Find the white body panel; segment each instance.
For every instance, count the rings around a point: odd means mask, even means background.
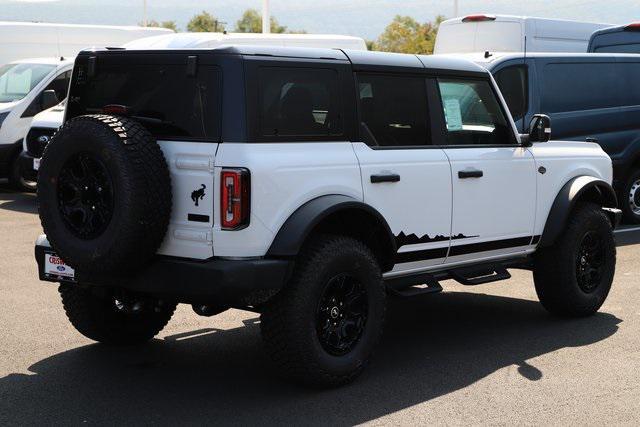
[[[219,208],[219,199],[214,200],[216,216],[213,238],[215,256],[227,257],[260,256],[265,255],[277,232],[293,212],[307,202],[321,196],[335,194],[346,195],[358,200],[363,200],[362,187],[358,162],[350,142],[334,142],[292,143],[224,143],[220,145],[216,158],[216,176],[219,177],[221,167],[243,167],[249,169],[251,174],[251,215],[249,227],[236,231],[225,231],[220,229]]]
[[[159,251],[160,254],[199,259],[206,259],[213,256],[212,231],[214,216],[214,207],[213,200],[215,193],[214,188],[214,163],[215,155],[218,144],[171,141],[159,141],[160,145],[168,165],[171,177],[173,203],[169,228],[165,236],[164,242]],[[198,205],[192,198],[192,193],[202,188],[204,185],[204,197],[198,199]],[[189,221],[189,214],[208,217],[208,221],[203,222]]]
[[[592,23],[575,21],[529,17],[501,15],[494,15],[496,19],[478,22],[464,22],[462,17],[448,20],[441,23],[434,48],[434,54],[440,54],[483,52],[586,52],[590,36],[594,31],[612,26],[610,24]]]
[[[0,129],[0,145],[8,144],[12,144],[22,140],[28,131],[33,117],[22,117],[25,111],[40,94],[55,78],[64,73],[71,70],[73,66],[73,61],[67,60],[61,61],[57,58],[45,58],[41,59],[31,59],[14,62],[18,63],[49,64],[54,66],[51,72],[22,99],[11,103],[0,103],[0,113],[9,112]]]
[[[81,49],[93,47],[118,46],[137,39],[154,35],[174,33],[169,29],[129,26],[107,26],[17,22],[0,22],[0,65],[25,58],[42,57],[75,57]]]
[[[399,254],[408,254],[413,252],[430,250],[449,247],[451,231],[452,195],[451,171],[449,162],[443,150],[438,148],[386,150],[374,150],[363,143],[354,143],[354,149],[360,164],[365,202],[375,208],[387,221],[396,239],[411,236],[421,241],[402,245],[402,240],[398,244]],[[371,175],[393,173],[400,175],[400,182],[391,183],[371,183]],[[441,264],[447,255],[445,250],[443,256],[428,260],[427,265]]]
[[[363,38],[350,36],[305,34],[263,34],[241,33],[181,33],[149,37],[128,43],[124,47],[131,50],[142,49],[213,48],[225,45],[255,45],[289,47],[301,47],[334,48],[360,50],[367,50],[366,44]]]
[[[536,143],[530,149],[536,161],[536,169],[543,166],[546,170],[545,174],[537,173],[537,201],[534,235],[541,235],[551,208],[556,196],[564,185],[574,177],[585,175],[599,178],[611,184],[613,179],[612,164],[610,159],[598,144],[581,142],[567,142],[551,141],[546,143]]]

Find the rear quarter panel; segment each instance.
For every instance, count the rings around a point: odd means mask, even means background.
[[[364,200],[358,162],[350,142],[307,142],[301,143],[292,142],[288,143],[224,143],[219,146],[215,164],[216,193],[219,194],[221,168],[227,167],[245,167],[251,172],[251,214],[249,227],[241,230],[231,231],[222,230],[220,226],[220,203],[219,196],[214,199],[215,213],[215,223],[213,229],[214,255],[222,257],[257,257],[265,255],[280,228],[293,212],[308,201],[324,195],[337,194],[346,195],[360,201]]]

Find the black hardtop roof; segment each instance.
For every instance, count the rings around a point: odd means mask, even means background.
[[[138,50],[118,48],[92,49],[82,51],[79,55],[115,55],[132,53],[141,54],[170,54],[193,55],[223,55],[256,56],[279,58],[293,58],[339,61],[350,62],[355,69],[400,68],[406,70],[416,70],[431,69],[464,73],[487,74],[486,69],[466,59],[428,55],[404,54],[372,51],[305,47],[287,47],[248,45],[227,45],[214,48],[182,49],[150,49]]]

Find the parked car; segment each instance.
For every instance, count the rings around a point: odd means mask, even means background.
[[[64,124],[44,150],[38,177],[39,212],[45,234],[36,241],[36,258],[41,280],[59,282],[63,305],[74,328],[93,340],[114,344],[134,344],[149,340],[168,323],[178,302],[191,304],[197,314],[210,316],[232,307],[260,312],[262,333],[267,349],[284,373],[297,381],[327,386],[349,382],[363,370],[382,331],[387,292],[406,296],[441,291],[439,280],[452,278],[470,286],[510,278],[507,268],[533,269],[536,290],[544,307],[561,316],[584,316],[596,312],[607,297],[614,275],[616,250],[612,231],[621,216],[611,184],[612,162],[597,144],[549,141],[549,117],[534,116],[528,135],[520,135],[488,71],[469,61],[434,57],[348,50],[243,46],[200,50],[100,50],[81,53],[76,60]]]
[[[42,155],[51,138],[63,122],[66,100],[49,109],[43,111],[35,115],[32,120],[29,128],[23,140],[23,150],[20,156],[22,175],[24,180],[28,182],[37,182],[37,173]]]
[[[163,35],[148,37],[127,43],[124,47],[131,50],[138,49],[164,49],[187,48],[212,48],[224,45],[255,45],[289,47],[310,47],[367,50],[366,42],[360,37],[324,34],[271,34],[197,32],[199,33],[183,33]]]
[[[640,84],[635,77],[640,73],[640,56],[619,54],[567,53],[524,53],[501,54],[496,53],[489,56],[482,54],[460,55],[485,67],[492,73],[505,100],[520,132],[525,131],[531,118],[538,113],[546,114],[552,119],[554,136],[563,140],[598,142],[613,160],[614,174],[614,184],[626,222],[640,224]]]
[[[20,155],[23,149],[23,139],[33,117],[40,112],[58,104],[66,97],[74,61],[57,58],[42,58],[17,61],[0,67],[0,177],[8,177],[10,182],[15,188],[25,191],[33,191],[36,183],[25,178],[21,166]]]
[[[564,20],[519,16],[479,14],[450,19],[441,23],[438,32],[434,49],[435,54],[502,52],[586,52],[590,37],[594,31],[612,26],[610,24],[594,23]]]
[[[112,26],[19,22],[0,22],[0,65],[27,58],[42,57],[75,57],[80,50],[94,46],[118,46],[136,39],[149,36],[173,33],[170,29],[129,26]]]
[[[588,52],[599,53],[631,53],[635,54],[640,53],[640,23],[633,23],[631,24],[612,27],[599,30],[593,33],[590,39],[588,47]]]

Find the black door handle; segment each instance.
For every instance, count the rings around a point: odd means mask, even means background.
[[[458,174],[459,179],[478,178],[484,177],[483,176],[483,171],[479,170],[465,170],[463,171],[459,171]]]
[[[393,173],[383,173],[379,174],[374,174],[370,176],[370,179],[371,183],[397,182],[401,181],[400,180],[400,175]]]

